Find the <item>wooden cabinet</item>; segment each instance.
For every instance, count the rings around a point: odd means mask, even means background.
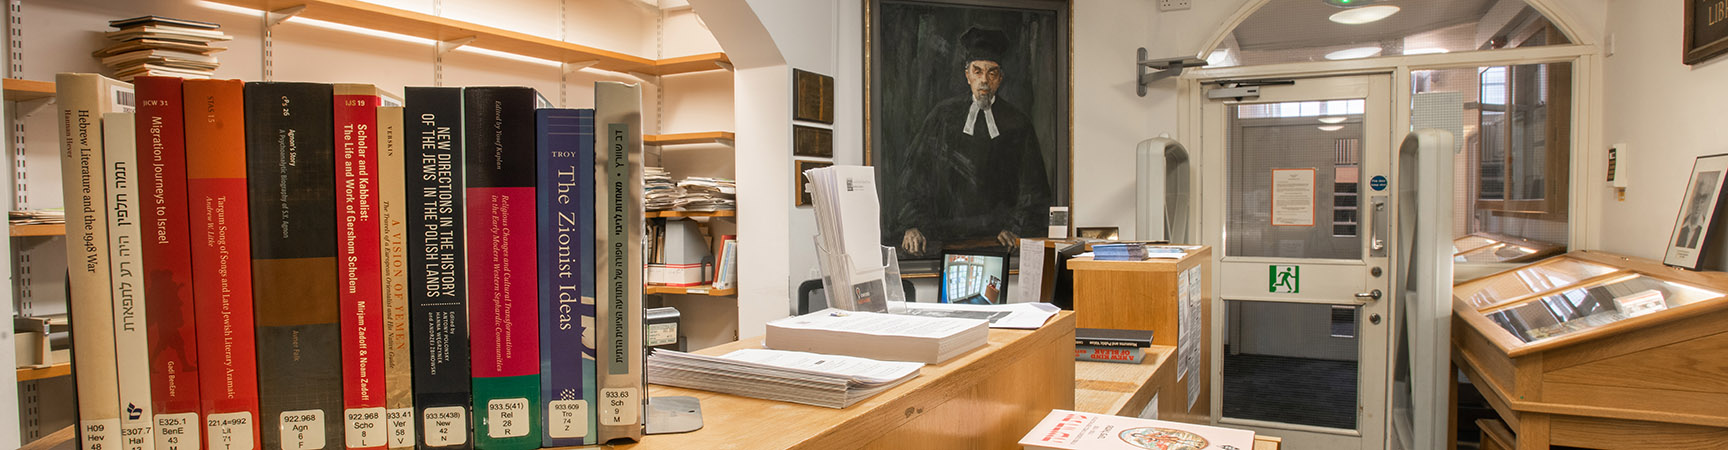
[[[1067,266],[1073,273],[1074,311],[1077,327],[1119,329],[1152,330],[1154,347],[1170,349],[1165,354],[1148,354],[1148,360],[1170,359],[1168,375],[1152,382],[1163,389],[1158,407],[1162,419],[1209,424],[1211,378],[1214,374],[1210,346],[1212,293],[1211,248],[1201,247],[1186,253],[1181,259],[1157,259],[1142,261],[1098,261],[1085,257],[1070,260]],[[1186,310],[1180,304],[1186,298],[1197,305],[1195,348],[1198,353],[1196,369],[1178,381],[1176,376],[1183,321],[1178,317]],[[1188,377],[1198,377],[1199,392],[1190,408],[1186,402]],[[1200,276],[1198,286],[1184,286],[1184,277],[1191,273]],[[1186,295],[1192,289],[1194,297]]]
[[[1728,274],[1693,272],[1667,267],[1653,261],[1582,250],[1461,284],[1454,288],[1452,357],[1512,432],[1516,449],[1544,449],[1551,445],[1623,449],[1728,448],[1728,368]],[[1640,314],[1617,301],[1649,292],[1661,294],[1661,308]]]

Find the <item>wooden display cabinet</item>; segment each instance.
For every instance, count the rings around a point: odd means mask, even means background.
[[[1728,273],[1683,271],[1648,260],[1581,250],[1460,284],[1454,290],[1452,357],[1510,429],[1511,437],[1495,432],[1497,444],[1519,449],[1547,449],[1550,445],[1622,449],[1724,448],[1728,435],[1728,353]],[[1652,291],[1662,294],[1659,309],[1628,315],[1637,309],[1618,306],[1616,301]]]

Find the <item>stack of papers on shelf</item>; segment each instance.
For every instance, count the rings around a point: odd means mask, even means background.
[[[107,33],[107,37],[118,42],[92,54],[113,71],[116,79],[130,81],[138,75],[169,76],[187,78],[209,78],[220,63],[213,54],[227,49],[211,45],[216,42],[231,40],[231,36],[219,31],[219,25],[214,23],[150,16],[110,21],[109,25],[119,29]]]
[[[691,211],[703,211],[736,210],[735,196],[736,192],[736,185],[734,180],[722,178],[708,177],[689,177],[678,183],[678,188],[681,194],[675,204],[676,209]]]
[[[825,290],[830,306],[851,310],[886,311],[889,290],[884,280],[887,274],[883,248],[880,244],[880,210],[874,168],[866,166],[842,166],[838,165],[807,170],[805,174],[810,183],[810,192],[818,224],[817,255],[823,276],[828,281]]]
[[[1101,244],[1092,246],[1095,260],[1104,261],[1138,261],[1147,259],[1147,253],[1146,246],[1141,244]]]
[[[648,383],[717,392],[748,397],[797,403],[838,409],[847,407],[918,376],[923,364],[918,363],[878,361],[864,358],[761,349],[744,349],[716,357],[658,349],[646,359]]]
[[[12,225],[55,224],[65,224],[65,213],[63,209],[52,209],[50,210],[17,210],[9,212],[9,220]]]
[[[1027,450],[1078,450],[1213,449],[1230,449],[1249,450],[1253,448],[1255,432],[1227,428],[1063,410],[1054,410],[1018,442]]]
[[[651,211],[669,210],[674,207],[681,193],[671,179],[670,173],[661,167],[645,166],[643,178],[644,184],[644,206],[646,210]]]
[[[890,311],[895,314],[932,317],[961,318],[986,320],[991,328],[1016,329],[1038,329],[1061,309],[1049,303],[1019,303],[987,305],[936,303],[896,302],[890,304]]]
[[[809,314],[768,322],[764,346],[777,350],[800,351],[845,355],[895,361],[911,361],[936,364],[988,344],[988,321],[976,319],[930,317],[827,309]]]

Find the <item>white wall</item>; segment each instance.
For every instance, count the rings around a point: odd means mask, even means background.
[[[1728,113],[1728,88],[1728,57],[1689,67],[1681,63],[1682,0],[1612,0],[1608,6],[1607,34],[1613,38],[1613,55],[1605,58],[1604,121],[1605,143],[1627,143],[1631,151],[1623,156],[1631,183],[1622,202],[1609,195],[1602,201],[1601,248],[1606,251],[1661,260],[1678,210],[1695,156],[1728,152],[1728,129],[1721,122]],[[1599,175],[1589,175],[1593,189],[1605,189]]]

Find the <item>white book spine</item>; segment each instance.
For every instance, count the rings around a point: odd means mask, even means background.
[[[599,247],[598,305],[601,341],[598,349],[598,391],[596,410],[600,442],[616,439],[640,440],[644,433],[646,394],[642,292],[643,280],[643,181],[640,86],[613,82],[599,82],[595,84],[596,178],[596,201],[602,208],[595,213],[597,238],[603,242]]]
[[[135,122],[134,113],[103,113],[103,144],[105,152],[105,175],[108,200],[109,245],[113,311],[122,445],[123,450],[154,450],[149,367],[149,351],[144,306],[141,215],[139,193],[140,174],[135,144]]]
[[[120,418],[113,308],[109,263],[107,203],[101,128],[101,112],[131,109],[132,86],[93,74],[62,73],[56,77],[59,133],[61,138],[63,191],[65,200],[70,320],[77,328],[73,337],[73,364],[78,407],[78,430],[82,450],[112,450],[121,445]]]

